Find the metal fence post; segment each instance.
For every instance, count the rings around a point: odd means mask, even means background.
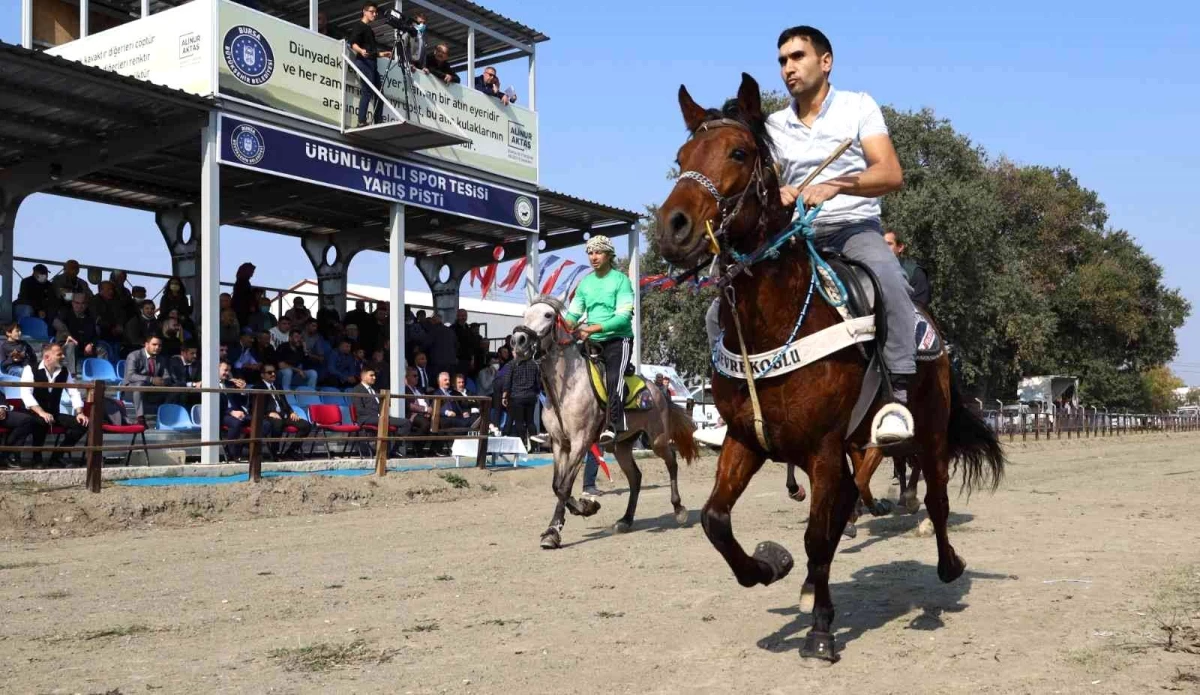
[[[1027,434],[1028,430],[1027,423],[1027,414],[1023,409],[1020,413],[1020,423],[1022,438],[1022,442],[1027,441]]]
[[[103,426],[106,414],[104,405],[105,393],[105,381],[95,381],[91,389],[91,404],[86,441],[89,447],[101,447],[103,440]],[[93,493],[99,493],[101,489],[103,452],[93,448],[85,453],[86,467],[86,488]]]

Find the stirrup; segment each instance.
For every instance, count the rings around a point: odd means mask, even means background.
[[[599,435],[599,444],[603,446],[613,443],[615,441],[616,435],[612,428],[607,428]]]
[[[914,424],[912,415],[904,405],[897,403],[889,403],[880,408],[873,419],[871,430],[871,446],[884,446],[897,443],[911,439],[913,435]]]

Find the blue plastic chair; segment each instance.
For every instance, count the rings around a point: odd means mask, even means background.
[[[42,319],[35,316],[30,316],[19,319],[18,323],[23,334],[31,339],[39,341],[49,341],[50,337],[47,325]]]
[[[303,388],[293,389],[298,392],[295,396],[295,401],[301,408],[306,408],[312,405],[319,405],[323,403],[317,391]]]
[[[194,404],[190,411],[190,418],[191,422],[195,427],[199,428],[201,424],[201,404]]]
[[[193,432],[199,429],[193,421],[184,407],[176,404],[163,404],[158,407],[157,414],[157,429],[174,431]]]
[[[341,390],[334,387],[321,387],[317,390],[320,394],[320,400],[322,404],[326,404],[344,406],[349,404],[349,399]]]
[[[121,379],[118,375],[112,364],[106,360],[97,358],[87,358],[83,361],[82,370],[82,379],[85,381],[101,381],[112,384],[120,383]]]
[[[14,318],[18,321],[24,318],[29,317],[34,315],[35,311],[32,306],[25,304],[17,304],[13,306],[13,312]]]
[[[21,399],[20,387],[4,385],[2,389],[5,399]],[[20,377],[15,377],[2,372],[0,372],[0,384],[7,382],[15,383],[21,381]]]
[[[119,380],[123,381],[125,376],[126,366],[125,360],[119,360],[116,365],[116,374]]]

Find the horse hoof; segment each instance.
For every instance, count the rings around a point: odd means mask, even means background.
[[[944,583],[951,583],[960,577],[965,571],[967,564],[963,558],[952,551],[952,556],[949,562],[944,564],[939,562],[938,571],[938,577]]]
[[[555,530],[547,530],[541,537],[540,548],[548,550],[561,548],[561,535]]]
[[[904,498],[903,502],[906,510],[910,515],[915,514],[920,510],[920,500],[915,495]]]
[[[686,525],[689,519],[689,512],[686,507],[680,506],[674,511],[674,518],[677,524],[681,526]]]
[[[615,534],[624,534],[630,532],[632,529],[632,524],[623,520],[619,520],[612,525],[612,532]]]
[[[758,560],[769,567],[772,575],[769,580],[763,582],[764,585],[768,585],[785,577],[792,569],[794,565],[793,557],[782,545],[769,541],[764,541],[758,545],[753,555],[754,559]]]
[[[805,582],[802,588],[799,604],[799,609],[802,614],[809,614],[813,611],[815,604],[815,588],[811,582]]]
[[[589,517],[597,513],[601,508],[600,503],[594,499],[590,498],[582,498],[577,503],[579,510],[579,515],[585,517]]]
[[[800,656],[818,663],[831,664],[836,663],[840,658],[836,652],[836,644],[833,634],[811,630],[807,636],[803,645],[800,649]]]
[[[857,528],[853,522],[848,522],[844,528],[843,535],[847,538],[852,539],[856,538],[857,534]]]
[[[893,509],[892,503],[888,500],[877,500],[874,506],[871,510],[871,514],[876,517],[884,516],[890,514]]]
[[[795,491],[790,491],[789,498],[797,502],[803,502],[806,498],[807,494],[803,486],[799,486]]]

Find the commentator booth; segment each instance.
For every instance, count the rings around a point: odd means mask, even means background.
[[[579,245],[595,233],[628,237],[630,251],[637,249],[637,214],[542,188],[539,184],[536,48],[547,36],[466,0],[410,0],[401,14],[386,3],[379,13],[397,16],[371,25],[382,47],[405,45],[410,56],[445,43],[461,84],[437,79],[401,60],[377,58],[381,90],[361,79],[340,36],[359,21],[362,2],[338,0],[190,0],[77,0],[22,0],[22,47],[0,44],[0,86],[7,94],[0,127],[0,315],[12,316],[14,223],[22,200],[40,191],[154,212],[176,275],[182,277],[199,310],[202,355],[217,355],[220,236],[220,225],[234,225],[298,238],[313,266],[322,306],[344,310],[349,263],[362,250],[390,254],[390,304],[403,305],[405,258],[411,256],[430,287],[435,307],[449,322],[457,308],[460,282],[473,268],[526,256],[526,293],[535,293],[539,253]],[[386,101],[382,121],[358,128],[353,115],[363,88]],[[498,66],[510,104],[472,88],[482,66]],[[204,393],[201,439],[217,439],[217,397]],[[403,312],[392,311],[391,344],[404,345]],[[402,351],[392,350],[392,389],[400,387]],[[419,11],[426,17],[426,30],[416,41],[410,23]],[[216,361],[205,360],[204,386],[216,386]],[[527,79],[521,91],[510,81],[522,71]],[[637,282],[637,254],[632,252],[631,274]],[[207,446],[204,461],[214,461],[218,452]]]

